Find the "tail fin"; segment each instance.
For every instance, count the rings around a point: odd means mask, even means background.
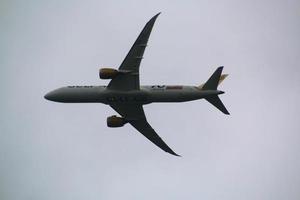
[[[219,85],[223,82],[228,75],[229,74],[222,74],[220,77],[218,84]]]
[[[203,90],[217,90],[218,85],[226,78],[227,74],[222,75],[223,66],[219,67],[217,69],[203,86],[202,89]],[[206,100],[217,108],[222,112],[225,114],[229,115],[229,113],[224,105],[218,96],[219,95],[213,95],[215,96],[210,96],[205,98]],[[224,93],[223,91],[222,93]]]

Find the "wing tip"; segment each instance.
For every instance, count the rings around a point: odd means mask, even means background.
[[[173,155],[179,157],[183,157],[181,155],[177,154],[172,150],[170,151],[166,151],[169,153]]]
[[[157,17],[162,13],[160,12],[158,13],[152,17],[149,21],[155,20],[153,21],[155,21]]]

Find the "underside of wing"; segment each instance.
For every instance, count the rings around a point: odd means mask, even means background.
[[[144,112],[142,105],[130,105],[118,104],[111,105],[111,107],[123,117],[135,128],[153,143],[163,150],[173,155],[178,156],[180,156],[174,152],[161,138],[150,125],[147,121]]]
[[[147,119],[141,119],[139,120],[128,122],[134,127],[147,138],[152,142],[163,150],[171,154],[177,156],[181,156],[177,154],[161,139],[161,138],[150,125],[146,120]]]
[[[139,68],[149,37],[156,19],[160,13],[158,13],[158,14],[151,18],[150,20],[145,26],[133,45],[125,58],[119,68],[120,72],[118,76],[111,80],[111,81],[108,86],[109,89],[126,91],[131,90],[139,90],[140,88],[139,73]]]

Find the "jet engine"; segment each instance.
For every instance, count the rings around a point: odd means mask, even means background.
[[[121,117],[117,117],[116,115],[112,116],[111,116],[107,118],[107,126],[113,128],[117,127],[121,127],[125,125],[127,123],[125,119]]]
[[[119,71],[115,69],[109,68],[101,68],[99,71],[99,75],[100,79],[112,79],[116,77],[119,73]]]

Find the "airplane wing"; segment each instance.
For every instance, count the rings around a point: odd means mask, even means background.
[[[120,73],[118,76],[111,80],[108,86],[109,89],[115,89],[124,91],[133,90],[139,90],[140,88],[139,73],[139,68],[145,49],[147,45],[148,39],[156,19],[160,13],[158,13],[158,14],[151,18],[150,20],[145,26],[133,45],[125,58],[119,68],[119,71],[125,73]]]
[[[180,156],[174,152],[160,137],[150,125],[147,121],[144,112],[142,105],[128,104],[127,105],[121,104],[112,104],[111,107],[123,117],[135,128],[153,143],[163,150],[173,155],[178,156]]]

